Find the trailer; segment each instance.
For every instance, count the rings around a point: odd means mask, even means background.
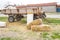
[[[9,16],[8,19],[9,22],[19,21],[23,18],[25,17],[22,15],[25,15],[33,13],[34,15],[34,20],[40,18],[45,18],[46,17],[45,12],[43,12],[42,13],[41,8],[37,7],[33,8],[25,7],[20,8],[10,9],[8,8],[7,10],[7,8],[0,10],[2,14],[8,15]]]

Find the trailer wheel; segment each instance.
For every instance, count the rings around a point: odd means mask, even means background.
[[[15,20],[13,16],[9,16],[8,21],[10,22],[14,22]]]

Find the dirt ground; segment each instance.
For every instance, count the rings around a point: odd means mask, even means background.
[[[5,37],[15,37],[16,38],[17,37],[22,39],[23,40],[40,40],[41,39],[40,34],[40,32],[34,32],[30,30],[27,30],[26,25],[27,24],[23,24],[19,22],[15,22],[11,23],[7,22],[7,27],[5,28],[0,28],[0,38]],[[60,31],[60,25],[55,25],[58,27],[53,27],[54,31],[57,30],[55,31]]]
[[[17,22],[11,23],[7,22],[7,27],[5,28],[0,28],[0,38],[7,37],[15,38],[19,38],[23,40],[38,40],[36,39],[40,40],[39,35],[41,34],[34,32],[30,31],[32,30],[27,30],[26,25],[27,24],[23,24],[19,22]],[[37,36],[37,37],[36,38],[36,36]]]

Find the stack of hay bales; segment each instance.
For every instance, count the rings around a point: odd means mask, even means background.
[[[31,26],[34,25],[41,25],[42,24],[42,20],[41,19],[37,19],[33,21],[27,25],[27,29],[31,29]]]
[[[42,21],[42,19],[37,19],[33,21],[27,25],[27,29],[31,29],[33,31],[50,31],[51,29],[52,28],[48,25],[44,25]]]

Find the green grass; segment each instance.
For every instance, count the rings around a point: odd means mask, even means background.
[[[44,20],[43,18],[43,23],[48,23],[46,24],[51,23],[56,24],[60,24],[60,19],[56,18],[47,18],[47,20]],[[6,17],[0,17],[0,21],[5,21],[3,22],[8,21],[8,18]],[[21,23],[26,23],[26,21],[27,23],[26,18],[23,18],[21,21]]]
[[[11,40],[11,38],[7,37],[5,38],[0,38],[0,40]]]
[[[27,19],[26,18],[22,18],[21,21],[21,23],[27,23]]]
[[[4,21],[4,22],[8,20],[7,17],[0,17],[0,21]]]
[[[47,40],[51,40],[60,39],[60,33],[58,32],[53,32],[49,33],[47,32],[43,32],[42,34],[42,38],[46,40],[49,39]]]
[[[51,24],[49,23],[56,24],[60,24],[60,19],[56,18],[47,18],[45,21],[43,18],[43,23],[49,24],[47,23]],[[27,23],[26,19],[27,20],[28,19],[24,18],[20,21],[23,23]]]
[[[4,38],[0,38],[0,40],[24,40],[20,38],[15,38],[9,37],[2,37]]]
[[[43,18],[43,22],[48,24],[49,23],[56,24],[60,24],[60,19],[56,18],[47,18],[45,21]]]

